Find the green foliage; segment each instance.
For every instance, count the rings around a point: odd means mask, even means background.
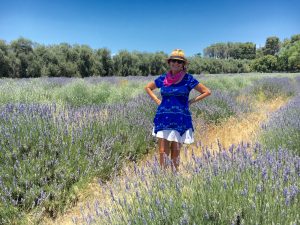
[[[80,45],[75,45],[74,50],[77,53],[78,57],[77,65],[79,72],[81,75],[81,77],[87,77],[93,75],[94,75],[93,67],[95,62],[94,54],[93,51],[89,46],[85,45],[79,46]]]
[[[210,46],[204,49],[204,56],[212,58],[225,59],[231,58],[236,59],[251,59],[255,58],[256,50],[256,45],[250,42],[242,43],[233,43],[229,42],[227,43],[217,43]]]
[[[266,41],[265,46],[263,49],[264,56],[265,55],[274,55],[278,53],[280,49],[280,42],[279,38],[274,36],[275,37],[268,37]]]
[[[280,52],[279,57],[280,64],[279,65],[281,68],[281,70],[285,70],[289,71],[298,72],[300,71],[300,40],[296,41],[292,41],[290,45],[288,45]]]
[[[98,105],[102,103],[109,103],[126,102],[141,93],[142,89],[141,85],[136,86],[138,87],[133,88],[135,85],[132,83],[128,84],[127,82],[120,82],[118,86],[113,86],[106,82],[101,83],[97,84],[89,84],[81,80],[77,80],[59,89],[55,92],[54,97],[57,102],[61,102],[64,104],[69,104],[73,106],[92,105]]]
[[[86,45],[71,45],[67,43],[46,46],[35,43],[22,37],[8,44],[4,41],[0,40],[0,77],[22,78],[48,76],[49,77],[78,77],[101,76],[139,76],[158,75],[167,71],[169,67],[166,62],[167,54],[161,51],[152,53],[122,50],[112,56],[110,50],[106,48],[93,49]],[[285,39],[282,44],[277,37],[269,37],[264,47],[257,49],[255,44],[250,42],[240,43],[241,42],[216,43],[204,49],[204,57],[199,53],[189,58],[190,62],[188,66],[189,72],[194,74],[207,73],[215,74],[218,73],[246,73],[254,71],[263,72],[285,71],[292,72],[299,72],[299,66],[299,34],[291,36],[291,39]],[[276,63],[271,56],[276,56]]]
[[[111,56],[111,52],[107,48],[104,48],[96,50],[95,57],[95,75],[104,76],[112,76],[113,74],[113,62]]]
[[[131,55],[129,51],[123,50],[113,57],[114,65],[114,71],[115,75],[119,76],[123,76],[136,75],[140,73],[140,72],[139,68],[134,65],[137,65],[139,60],[137,56],[137,55],[132,54]]]
[[[11,72],[10,57],[9,59],[8,52],[8,47],[4,41],[0,40],[0,77],[8,77]]]
[[[293,43],[299,41],[300,41],[300,34],[296,34],[296,35],[291,36],[291,43]]]
[[[202,58],[195,56],[189,58],[190,64],[189,62],[188,70],[190,73],[195,74],[208,73],[212,74],[223,73],[246,73],[250,72],[250,61],[248,60],[224,59]]]
[[[252,61],[251,66],[253,69],[254,70],[260,72],[269,72],[276,71],[277,69],[277,58],[275,56],[269,55],[267,55],[260,58],[258,58]]]
[[[256,57],[254,58],[259,58],[264,56],[263,52],[263,48],[258,48],[256,51]]]
[[[126,102],[144,91],[143,89],[144,83],[140,82],[136,82],[120,81],[115,84],[111,84],[107,82],[89,83],[85,80],[75,78],[77,79],[71,80],[66,85],[51,83],[50,80],[48,84],[42,80],[37,79],[23,80],[4,79],[0,84],[0,104],[15,103],[20,103],[18,102],[27,103],[31,102],[40,103],[50,103],[55,102],[61,105],[83,106],[84,105],[98,105],[102,103],[109,103]],[[14,90],[14,95],[11,94],[11,90]]]

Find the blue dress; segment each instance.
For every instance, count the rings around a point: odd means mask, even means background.
[[[199,83],[191,74],[186,73],[182,80],[179,83],[168,86],[164,86],[163,84],[166,74],[162,74],[156,79],[154,81],[157,87],[160,88],[160,91],[162,98],[161,104],[158,107],[153,121],[155,126],[153,131],[155,134],[159,131],[166,130],[174,130],[178,131],[181,136],[188,130],[191,129],[194,131],[191,114],[189,110],[188,100],[190,91]]]

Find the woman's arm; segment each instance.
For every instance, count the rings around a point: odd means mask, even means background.
[[[149,82],[145,87],[146,92],[147,92],[152,99],[159,105],[161,102],[161,100],[157,98],[157,97],[153,92],[153,90],[157,88],[155,82],[153,81]]]
[[[189,101],[189,105],[190,105],[210,95],[211,93],[211,92],[206,86],[201,83],[198,84],[198,85],[193,88],[202,94],[190,100]]]

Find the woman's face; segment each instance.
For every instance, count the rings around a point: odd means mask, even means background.
[[[182,70],[183,70],[184,62],[184,61],[174,59],[170,59],[172,60],[169,60],[169,64],[170,68],[172,71],[173,72],[178,72]]]

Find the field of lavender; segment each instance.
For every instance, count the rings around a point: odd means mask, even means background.
[[[44,216],[55,217],[77,202],[78,192],[86,186],[92,178],[97,177],[104,181],[111,178],[112,174],[120,169],[127,160],[136,161],[143,155],[154,150],[155,140],[151,135],[153,117],[157,106],[144,92],[143,86],[155,77],[105,77],[84,79],[56,78],[24,79],[18,80],[4,79],[0,81],[1,106],[0,126],[0,224],[38,223]],[[149,223],[154,220],[159,224],[192,224],[220,224],[240,220],[250,224],[286,221],[294,222],[300,220],[296,208],[299,203],[299,143],[299,118],[291,115],[299,115],[299,102],[298,97],[299,74],[245,74],[235,75],[194,76],[212,90],[213,94],[202,102],[191,106],[192,118],[207,123],[219,123],[231,117],[241,117],[249,112],[257,110],[254,106],[256,101],[266,101],[280,97],[291,99],[288,105],[278,113],[291,119],[281,121],[281,126],[276,132],[276,115],[271,121],[262,137],[263,148],[253,148],[242,146],[223,151],[216,157],[209,156],[209,150],[205,156],[194,157],[194,164],[186,169],[192,175],[189,181],[182,178],[165,180],[165,186],[161,188],[161,180],[155,177],[151,186],[158,193],[165,188],[171,189],[176,197],[171,200],[169,195],[159,195],[149,198],[149,190],[134,192],[137,198],[128,205],[121,204],[116,208],[118,216],[103,209],[107,222],[117,224],[130,222],[134,224]],[[275,144],[271,137],[284,136],[279,132],[290,134]],[[273,163],[278,161],[279,165],[274,173]],[[34,221],[28,219],[28,214],[34,215]],[[91,223],[97,219],[86,216]],[[176,204],[171,209],[169,200]],[[151,172],[156,176],[162,176],[155,172]],[[192,92],[190,98],[198,93]],[[204,196],[211,196],[210,201]],[[195,213],[195,207],[200,210]]]
[[[261,138],[261,142],[265,144],[269,148],[273,149],[284,148],[293,151],[296,155],[300,156],[300,77],[297,77],[296,80],[299,85],[297,87],[296,96],[289,101],[285,106],[272,115],[270,120],[267,124],[263,124],[264,131]]]
[[[192,154],[187,164],[183,164],[180,173],[174,174],[161,170],[157,158],[140,169],[135,169],[133,174],[128,173],[122,181],[114,179],[114,188],[109,189],[101,183],[104,192],[110,192],[111,200],[109,206],[101,204],[101,199],[97,199],[94,203],[89,205],[81,211],[82,217],[72,217],[73,224],[178,224],[182,225],[193,224],[299,224],[300,220],[299,209],[299,185],[300,157],[296,156],[286,149],[278,149],[278,151],[263,150],[262,146],[258,144],[250,147],[245,144],[233,146],[228,149],[223,149],[216,154],[210,154],[211,149],[203,148],[203,155]]]

